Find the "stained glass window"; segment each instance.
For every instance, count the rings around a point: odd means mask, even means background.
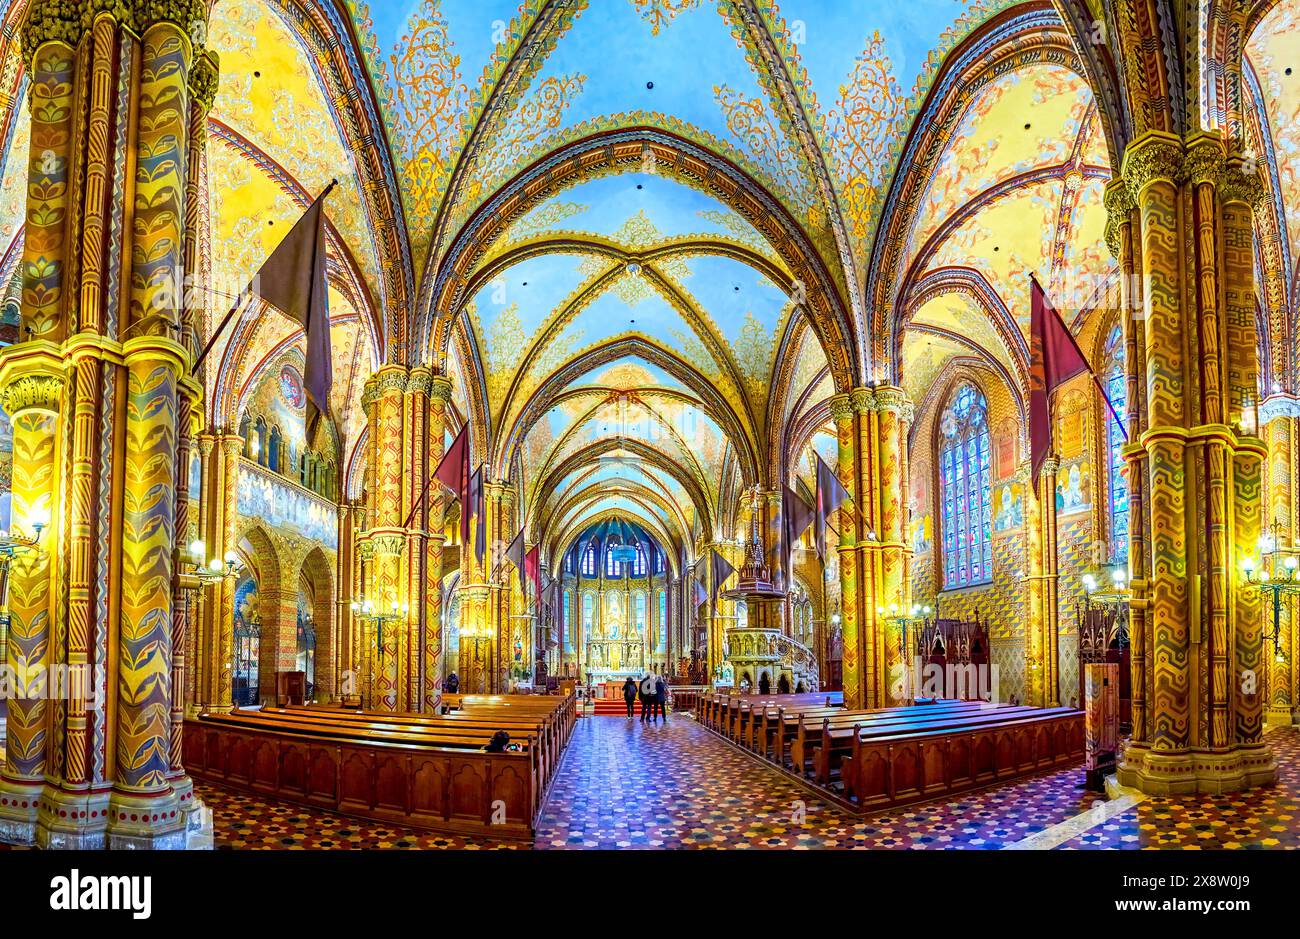
[[[1110,554],[1113,562],[1127,561],[1129,534],[1129,489],[1127,479],[1127,467],[1121,453],[1125,440],[1122,428],[1108,407],[1105,417],[1108,477],[1110,490],[1109,513]],[[1126,398],[1125,351],[1121,326],[1117,324],[1108,338],[1105,349],[1105,368],[1104,379],[1106,395],[1111,405],[1121,418],[1126,418]]]
[[[945,585],[950,588],[990,582],[992,578],[990,441],[985,398],[973,384],[963,383],[957,388],[940,419],[939,461]]]
[[[644,549],[638,545],[636,549],[636,557],[633,566],[633,576],[644,576],[646,572],[646,561]]]
[[[620,572],[620,562],[616,559],[613,551],[609,550],[606,554],[606,576],[611,577],[618,576]]]
[[[583,553],[581,569],[582,576],[595,576],[597,572],[596,569],[596,553],[593,543],[588,543]]]

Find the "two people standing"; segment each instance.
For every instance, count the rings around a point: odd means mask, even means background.
[[[640,682],[638,688],[641,704],[641,722],[657,722],[660,717],[666,722],[667,718],[666,713],[667,684],[663,676],[656,676],[647,672]],[[629,717],[631,717],[631,703],[628,699]],[[625,685],[625,699],[627,693]]]

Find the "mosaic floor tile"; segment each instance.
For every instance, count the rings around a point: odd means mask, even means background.
[[[848,813],[683,717],[658,726],[602,715],[578,723],[541,817],[535,843],[499,842],[412,830],[264,800],[205,784],[195,785],[200,798],[213,810],[217,848],[230,850],[403,849],[714,849],[1000,849],[1093,809],[1099,797],[1080,789],[1082,769],[1066,769],[960,797],[866,817]],[[1058,849],[1201,848],[1300,848],[1300,731],[1286,730],[1269,734],[1280,766],[1277,784],[1245,793],[1172,799],[1151,798],[1109,819],[1099,812],[1097,823],[1061,844]]]

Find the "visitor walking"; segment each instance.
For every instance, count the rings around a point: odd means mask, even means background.
[[[662,674],[658,676],[656,683],[656,705],[658,715],[662,717],[665,723],[667,722],[666,706],[667,696],[667,684],[664,676]]]
[[[625,680],[622,690],[627,712],[627,719],[631,720],[635,715],[634,705],[637,694],[637,684],[629,675]]]

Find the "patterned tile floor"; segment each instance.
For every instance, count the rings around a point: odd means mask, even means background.
[[[844,812],[701,728],[687,717],[676,717],[666,725],[645,725],[614,716],[579,720],[541,819],[535,846],[540,849],[589,848],[999,848],[1080,813],[1093,801],[1077,788],[1078,771],[1054,773],[956,800],[863,819]],[[213,810],[219,848],[472,848],[519,847],[411,831],[273,803],[203,785],[199,795]]]
[[[1174,798],[1149,797],[1133,808],[1061,844],[1058,849],[1100,849],[1161,848],[1192,850],[1225,848],[1264,849],[1300,849],[1300,729],[1275,730],[1266,737],[1272,745],[1279,769],[1278,780],[1274,785],[1238,793]]]
[[[1090,810],[1097,798],[1079,789],[1081,769],[1062,770],[960,798],[864,818],[850,815],[680,716],[662,726],[646,726],[617,717],[580,719],[540,821],[536,849],[628,848],[838,848],[993,849],[1005,847]],[[1061,843],[1059,849],[1121,848],[1300,847],[1300,730],[1283,730],[1269,735],[1281,766],[1278,784],[1242,794],[1176,799],[1151,798]],[[213,811],[218,849],[327,849],[331,848],[456,849],[527,848],[527,844],[499,843],[414,831],[263,800],[202,784],[198,794]]]

